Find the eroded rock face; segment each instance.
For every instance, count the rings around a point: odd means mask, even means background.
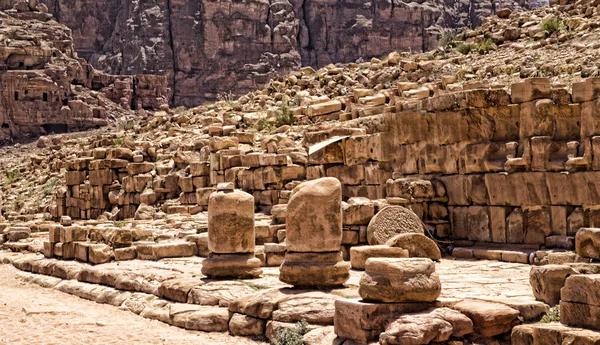
[[[303,65],[321,67],[331,63],[352,61],[380,56],[394,50],[418,52],[434,49],[443,27],[474,27],[481,24],[483,18],[492,14],[494,9],[489,1],[462,1],[449,4],[436,0],[393,3],[389,0],[355,3],[333,1],[287,0],[262,0],[223,2],[216,1],[146,0],[134,3],[103,0],[83,3],[70,0],[41,0],[60,22],[72,28],[77,52],[95,67],[114,74],[162,74],[168,77],[175,105],[197,105],[201,100],[215,98],[217,94],[232,90],[236,93],[249,92],[267,83],[270,78]],[[496,1],[496,8],[520,9],[522,5],[527,8],[526,1]]]
[[[0,39],[0,81],[3,86],[0,95],[0,143],[24,136],[67,132],[95,128],[108,124],[110,120],[135,115],[129,110],[146,109],[157,109],[166,103],[167,87],[166,79],[161,76],[119,76],[109,75],[95,70],[75,53],[71,29],[54,21],[44,4],[30,5],[23,1],[4,1],[0,6]]]

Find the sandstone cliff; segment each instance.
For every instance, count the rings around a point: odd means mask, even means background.
[[[147,110],[157,109],[166,104],[167,82],[163,76],[144,75],[134,76],[114,76],[95,70],[83,59],[79,58],[75,52],[70,29],[54,21],[46,6],[35,1],[3,0],[0,4],[0,82],[2,86],[0,93],[0,143],[26,136],[88,129],[103,126],[115,119],[123,119],[138,116],[130,110],[139,110],[143,113]]]
[[[115,74],[162,74],[168,76],[172,93],[172,104],[193,106],[205,99],[213,99],[220,93],[231,91],[238,94],[249,92],[263,86],[274,76],[304,66],[322,67],[331,63],[355,61],[360,58],[378,57],[395,50],[421,52],[433,49],[443,28],[476,27],[497,8],[508,7],[514,9],[529,6],[527,1],[456,0],[452,1],[430,0],[407,1],[387,0],[366,1],[308,0],[272,0],[224,1],[204,0],[200,1],[168,0],[108,1],[42,0],[59,21],[73,30],[76,51],[96,68]]]

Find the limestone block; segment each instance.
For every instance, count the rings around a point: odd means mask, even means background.
[[[565,265],[545,265],[543,266],[533,266],[530,271],[530,284],[532,287],[535,298],[552,306],[558,304],[561,298],[561,288],[563,287],[568,276],[577,273],[574,269]]]
[[[375,208],[374,204],[370,199],[358,197],[353,198],[349,198],[348,203],[343,203],[343,225],[367,225],[373,216],[375,212]]]
[[[385,330],[385,326],[390,322],[394,315],[399,315],[427,310],[434,305],[431,303],[416,303],[412,302],[404,303],[383,303],[369,302],[353,299],[340,299],[335,301],[334,330],[338,337],[362,344],[366,344],[374,340]]]
[[[286,242],[289,251],[300,252],[324,252],[339,251],[342,238],[342,225],[341,184],[336,178],[322,178],[316,180],[304,182],[297,186],[293,191],[288,203],[286,219]]]
[[[576,234],[575,241],[576,253],[582,257],[595,259],[600,261],[600,228],[580,228]]]
[[[260,336],[264,334],[266,321],[261,319],[241,314],[235,313],[231,318],[229,322],[229,329],[232,334],[236,336]]]
[[[95,244],[88,247],[88,262],[95,264],[100,264],[105,263],[111,261],[114,257],[113,251],[111,247],[107,245],[103,244]]]
[[[551,84],[549,78],[529,78],[524,81],[519,83],[513,83],[511,86],[511,99],[512,103],[519,103],[528,102],[536,99],[545,98],[549,97],[551,88]]]
[[[303,287],[329,287],[343,285],[349,278],[350,263],[343,261],[341,252],[324,252],[306,253],[290,252],[288,247],[288,251],[285,255],[285,262],[281,265],[279,279],[282,281],[291,285]]]
[[[474,332],[489,337],[495,336],[510,331],[513,327],[519,323],[518,319],[520,312],[503,304],[490,302],[471,300],[464,300],[454,305],[453,308],[469,317],[473,322],[474,328]]]
[[[211,194],[209,198],[208,209],[208,226],[209,246],[210,252],[223,254],[230,253],[253,253],[255,243],[254,226],[254,196],[239,190],[231,192],[219,191]]]
[[[212,253],[209,257],[202,262],[202,274],[203,274],[210,278],[229,278],[246,279],[259,277],[262,273],[261,265],[261,261],[254,256],[254,253],[244,254],[220,254]]]
[[[352,268],[358,270],[364,270],[367,259],[372,258],[405,258],[409,257],[408,250],[401,248],[394,247],[390,247],[386,245],[375,245],[371,246],[355,246],[350,249],[350,258]]]
[[[439,297],[441,290],[441,283],[435,271],[435,264],[430,259],[414,258],[404,258],[400,259],[384,258],[371,258],[366,261],[365,268],[365,272],[361,278],[360,283],[359,293],[362,298],[369,301],[375,301],[387,303],[394,302],[433,302]]]
[[[338,100],[332,100],[332,101],[315,104],[308,106],[306,113],[307,116],[311,117],[323,115],[333,113],[342,110],[342,103]]]

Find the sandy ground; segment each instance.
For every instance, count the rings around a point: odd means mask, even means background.
[[[99,304],[51,289],[43,288],[33,284],[26,283],[18,279],[15,267],[0,264],[0,344],[5,345],[25,344],[30,345],[40,344],[49,345],[100,344],[106,345],[115,344],[161,344],[183,345],[188,344],[233,344],[237,345],[262,344],[266,343],[252,340],[248,338],[231,336],[225,333],[209,333],[188,331],[153,320],[146,319],[132,313],[109,305]]]

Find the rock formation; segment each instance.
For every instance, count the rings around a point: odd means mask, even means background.
[[[267,84],[272,77],[303,66],[323,67],[330,63],[347,62],[381,56],[394,50],[420,52],[432,50],[445,28],[476,27],[497,8],[509,7],[516,10],[529,5],[527,1],[456,1],[449,3],[437,0],[404,2],[386,0],[370,2],[355,2],[296,0],[260,0],[221,2],[217,1],[145,0],[134,3],[108,1],[78,2],[76,7],[73,0],[41,0],[60,22],[73,30],[76,51],[96,68],[115,74],[160,74],[168,76],[174,105],[194,106],[206,99],[215,99],[217,95],[231,91],[240,94],[252,91]]]
[[[106,125],[112,119],[134,115],[130,110],[144,109],[151,110],[158,109],[166,103],[167,86],[164,77],[156,76],[112,76],[95,70],[75,53],[71,31],[66,26],[56,23],[48,13],[45,5],[32,1],[5,1],[0,4],[0,27],[0,81],[3,86],[0,95],[0,142],[6,142],[19,137],[52,133],[60,133],[95,128]]]

